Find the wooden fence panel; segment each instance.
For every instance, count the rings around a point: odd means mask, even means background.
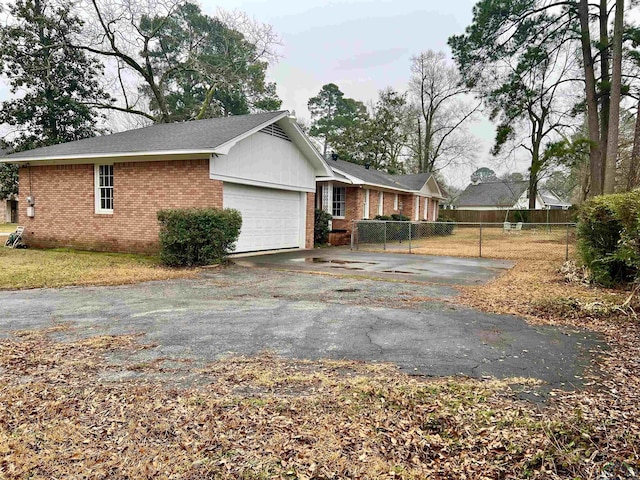
[[[511,222],[517,222],[522,221],[526,223],[571,223],[575,222],[575,210],[572,209],[568,210],[555,209],[549,210],[508,210],[488,210],[484,211],[474,210],[440,210],[440,216],[450,219],[457,222],[470,223],[501,223],[506,221]]]

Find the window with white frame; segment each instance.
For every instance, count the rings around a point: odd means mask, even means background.
[[[346,209],[346,187],[333,187],[332,212],[333,218],[344,218]]]
[[[114,184],[113,165],[95,165],[95,205],[96,213],[113,213],[114,199]]]
[[[393,207],[395,211],[399,210],[399,195],[397,194],[395,194],[394,199],[394,207]]]
[[[381,190],[379,193],[378,210],[378,215],[383,215],[384,209],[384,194]]]

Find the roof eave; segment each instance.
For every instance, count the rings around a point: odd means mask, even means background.
[[[167,157],[178,157],[191,156],[206,157],[221,153],[214,149],[202,149],[198,150],[179,150],[157,151],[125,152],[86,154],[54,156],[56,155],[12,158],[11,155],[4,157],[0,157],[0,163],[21,164],[33,163],[35,162],[44,164],[63,163],[76,163],[79,161],[88,161],[90,164],[97,160],[128,159],[139,157],[144,157],[152,161],[154,157],[162,157],[157,160],[167,159]]]

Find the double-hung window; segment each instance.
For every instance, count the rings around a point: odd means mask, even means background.
[[[113,165],[95,165],[95,209],[96,213],[109,214],[113,213],[114,199],[114,184]]]
[[[335,218],[344,218],[346,209],[346,187],[333,187],[332,212],[332,216]]]

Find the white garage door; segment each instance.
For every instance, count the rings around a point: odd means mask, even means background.
[[[235,252],[244,252],[301,247],[301,243],[304,207],[302,201],[305,195],[299,192],[256,187],[224,182],[223,202],[224,208],[231,208],[239,210],[242,215],[242,226]]]

